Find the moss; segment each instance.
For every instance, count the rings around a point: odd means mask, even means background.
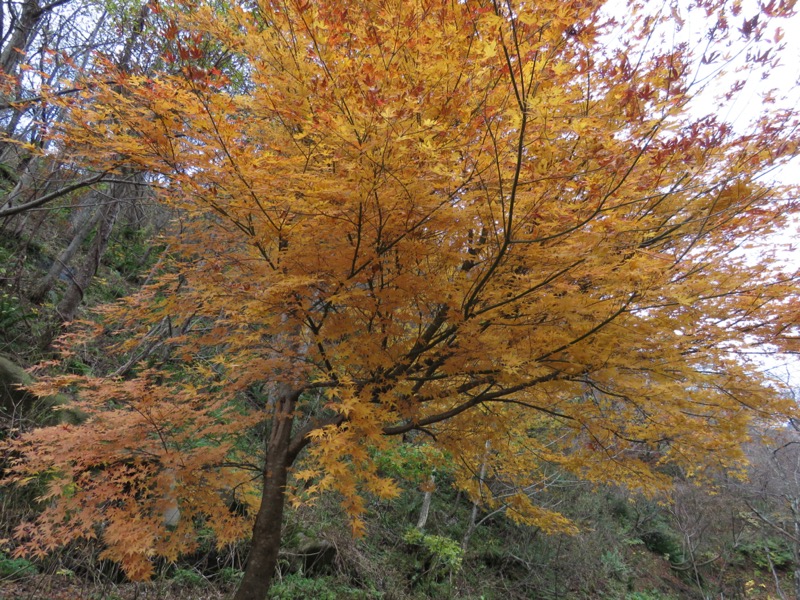
[[[78,410],[68,406],[71,400],[66,394],[59,394],[40,398],[29,392],[26,387],[34,383],[33,378],[20,366],[5,356],[0,355],[0,409],[2,415],[8,417],[32,419],[42,426],[57,422],[77,424],[85,419],[85,414]]]

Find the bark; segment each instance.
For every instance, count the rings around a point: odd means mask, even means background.
[[[81,268],[72,279],[66,293],[57,307],[57,311],[63,321],[71,321],[84,296],[85,292],[98,270],[102,257],[106,250],[120,206],[120,200],[114,200],[101,208],[102,215],[99,221],[97,232],[85,261]]]
[[[3,74],[11,76],[16,74],[18,66],[24,57],[24,53],[28,48],[35,36],[45,11],[39,4],[37,0],[25,0],[21,6],[21,11],[17,18],[13,20],[12,34],[0,52],[0,70]],[[23,111],[13,107],[13,114],[5,129],[6,137],[13,137],[21,120]],[[3,157],[2,162],[6,162],[7,151],[14,148],[14,144],[9,142],[1,142],[0,147],[0,153]],[[2,100],[11,100],[3,94]],[[17,85],[17,95],[19,91],[19,85]]]
[[[253,530],[252,543],[242,581],[233,600],[265,600],[275,574],[281,542],[281,531],[285,499],[285,492],[288,470],[297,452],[289,451],[292,440],[291,431],[293,426],[295,405],[299,395],[284,384],[277,387],[271,430],[266,445],[266,457],[263,475],[263,489],[261,502]]]
[[[37,26],[44,12],[36,0],[26,0],[22,5],[22,10],[11,38],[0,54],[0,70],[7,74],[13,74],[23,55],[34,35]]]
[[[19,177],[16,183],[0,204],[0,217],[6,217],[13,216],[21,211],[10,212],[15,204],[27,190],[31,189],[35,180],[35,172],[41,166],[41,159],[28,156],[20,161],[16,168]]]
[[[432,474],[429,479],[427,488],[424,493],[423,502],[416,527],[418,530],[423,530],[427,522],[429,514],[432,499],[432,495],[435,485],[435,476]]]
[[[67,268],[82,244],[89,234],[92,229],[97,225],[103,213],[100,207],[95,207],[94,213],[90,215],[86,215],[76,228],[74,235],[70,243],[55,259],[47,274],[41,281],[30,297],[31,301],[37,304],[41,303],[56,281]]]

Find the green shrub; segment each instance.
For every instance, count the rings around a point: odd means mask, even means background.
[[[600,558],[606,578],[614,578],[620,581],[624,582],[628,580],[631,574],[631,569],[627,564],[622,554],[616,548],[602,553]]]
[[[654,528],[638,536],[641,540],[650,551],[665,556],[674,564],[678,564],[684,562],[683,549],[680,542],[676,536],[667,529],[666,525],[658,524]]]
[[[367,600],[378,596],[374,593],[367,593],[366,591],[351,587],[332,577],[307,578],[298,573],[286,576],[272,586],[268,595],[269,600]]]
[[[191,569],[179,568],[174,573],[170,579],[172,583],[182,586],[191,587],[203,587],[208,583],[205,577],[196,571]]]
[[[404,534],[403,539],[406,543],[424,550],[429,563],[428,573],[435,574],[442,569],[450,572],[457,572],[461,568],[463,557],[463,551],[459,543],[452,539],[443,536],[431,535],[426,534],[416,528],[411,528]]]
[[[111,239],[103,256],[103,263],[115,270],[128,280],[135,278],[138,273],[151,267],[157,259],[159,254],[163,247],[157,245],[153,248],[153,240],[149,231],[144,229],[137,229],[130,227],[126,227],[118,235]]]
[[[769,538],[764,541],[749,541],[744,543],[739,546],[738,550],[740,554],[748,558],[759,568],[766,569],[770,567],[770,560],[775,569],[785,569],[791,566],[793,559],[792,552],[788,544],[781,539]]]
[[[12,580],[34,575],[38,573],[38,569],[34,564],[27,560],[22,558],[11,558],[0,552],[0,579],[8,579]]]
[[[6,290],[0,289],[0,327],[7,328],[27,318],[27,315],[17,296],[13,295]]]
[[[666,595],[656,590],[647,591],[631,592],[625,595],[625,600],[672,600],[672,596]]]
[[[426,482],[438,464],[440,471],[447,470],[442,463],[443,459],[441,451],[426,444],[417,444],[401,443],[382,450],[373,452],[373,456],[380,471],[387,476],[417,485]]]
[[[215,579],[219,584],[228,585],[238,584],[241,580],[244,572],[233,567],[224,567],[215,574]]]

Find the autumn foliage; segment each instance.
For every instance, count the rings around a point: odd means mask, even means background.
[[[36,479],[46,487],[40,519],[19,530],[33,552],[47,552],[76,538],[97,536],[131,577],[147,577],[153,556],[173,557],[192,548],[198,527],[210,527],[220,544],[248,536],[255,515],[279,514],[284,495],[279,472],[289,472],[289,500],[306,503],[319,493],[337,490],[358,532],[366,494],[391,498],[397,485],[378,471],[371,457],[412,432],[441,449],[456,470],[458,484],[477,497],[475,474],[484,466],[494,477],[522,485],[541,464],[555,465],[591,481],[611,481],[652,490],[668,483],[660,467],[671,462],[696,471],[711,463],[735,468],[752,419],[775,419],[793,410],[747,356],[752,349],[785,348],[794,322],[797,281],[767,254],[742,250],[785,224],[797,212],[796,192],[770,184],[767,172],[797,154],[797,115],[776,108],[741,128],[691,106],[702,85],[696,69],[721,67],[730,38],[744,36],[755,57],[778,44],[766,40],[770,22],[755,20],[746,33],[721,1],[694,3],[714,27],[701,46],[658,47],[658,32],[677,23],[632,4],[624,27],[593,1],[506,2],[419,0],[265,1],[152,8],[162,30],[169,71],[146,77],[112,70],[88,75],[81,92],[52,99],[70,113],[70,122],[52,135],[86,170],[144,170],[176,217],[162,269],[138,294],[102,311],[105,335],[115,331],[120,361],[147,357],[123,376],[54,376],[41,389],[70,388],[90,418],[85,424],[37,430],[16,441],[11,480]],[[551,531],[570,531],[575,526],[521,492],[505,500],[507,517]],[[252,441],[266,438],[266,452],[254,459]],[[157,337],[159,352],[144,352]]]

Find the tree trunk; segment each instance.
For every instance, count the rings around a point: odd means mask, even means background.
[[[57,307],[57,311],[63,321],[71,321],[84,296],[85,292],[98,270],[102,257],[106,250],[120,206],[119,195],[113,194],[115,199],[100,209],[102,215],[99,220],[98,229],[85,262],[72,279],[66,293]]]
[[[277,389],[271,430],[266,445],[266,457],[263,478],[263,489],[261,503],[253,530],[252,543],[242,581],[233,600],[265,600],[276,570],[281,542],[281,529],[285,498],[285,490],[288,470],[293,458],[289,452],[294,413],[297,396],[286,384],[280,384]]]
[[[84,215],[84,217],[75,229],[75,232],[69,245],[56,257],[47,274],[40,282],[38,286],[30,296],[31,301],[37,304],[41,303],[56,281],[66,269],[84,241],[103,215],[101,207],[95,207],[93,214]],[[87,208],[88,212],[92,208]]]
[[[10,77],[16,75],[20,63],[23,59],[25,53],[35,36],[44,12],[36,0],[24,0],[21,5],[21,11],[13,27],[13,31],[10,38],[0,52],[0,73]],[[6,137],[10,138],[14,137],[24,111],[17,108],[12,108],[13,113],[5,129]],[[4,140],[0,145],[0,154],[3,158],[0,162],[5,163],[7,151],[15,147],[14,143]],[[8,96],[4,94],[0,96],[4,101],[13,100],[13,96],[20,93],[20,86],[18,82],[14,91]]]
[[[427,483],[423,498],[423,502],[416,528],[420,530],[423,530],[427,522],[429,514],[433,491],[435,488],[435,476],[431,474]]]
[[[33,187],[35,176],[35,172],[39,167],[41,163],[41,159],[32,157],[29,155],[22,157],[14,167],[17,172],[18,176],[17,182],[0,203],[0,208],[12,207],[25,193]],[[7,164],[4,152],[1,161]],[[20,154],[15,147],[15,153]],[[23,200],[22,204],[26,203]]]
[[[13,75],[16,69],[35,34],[36,29],[44,12],[36,0],[25,0],[22,4],[22,9],[18,20],[15,25],[13,35],[0,54],[0,69],[6,74]]]
[[[477,499],[473,501],[469,522],[462,539],[461,545],[462,551],[466,552],[471,537],[477,526],[477,518],[480,505]],[[482,461],[478,477],[479,493],[483,485],[486,474],[488,456],[492,445],[488,439],[485,443],[485,452]]]
[[[84,296],[86,290],[97,272],[102,258],[107,248],[112,231],[124,201],[130,201],[138,196],[140,192],[138,186],[142,181],[142,173],[127,173],[130,181],[117,181],[113,183],[107,193],[95,191],[93,195],[101,205],[92,220],[97,223],[97,231],[84,263],[71,278],[70,284],[64,296],[58,306],[57,311],[63,322],[72,320]]]

